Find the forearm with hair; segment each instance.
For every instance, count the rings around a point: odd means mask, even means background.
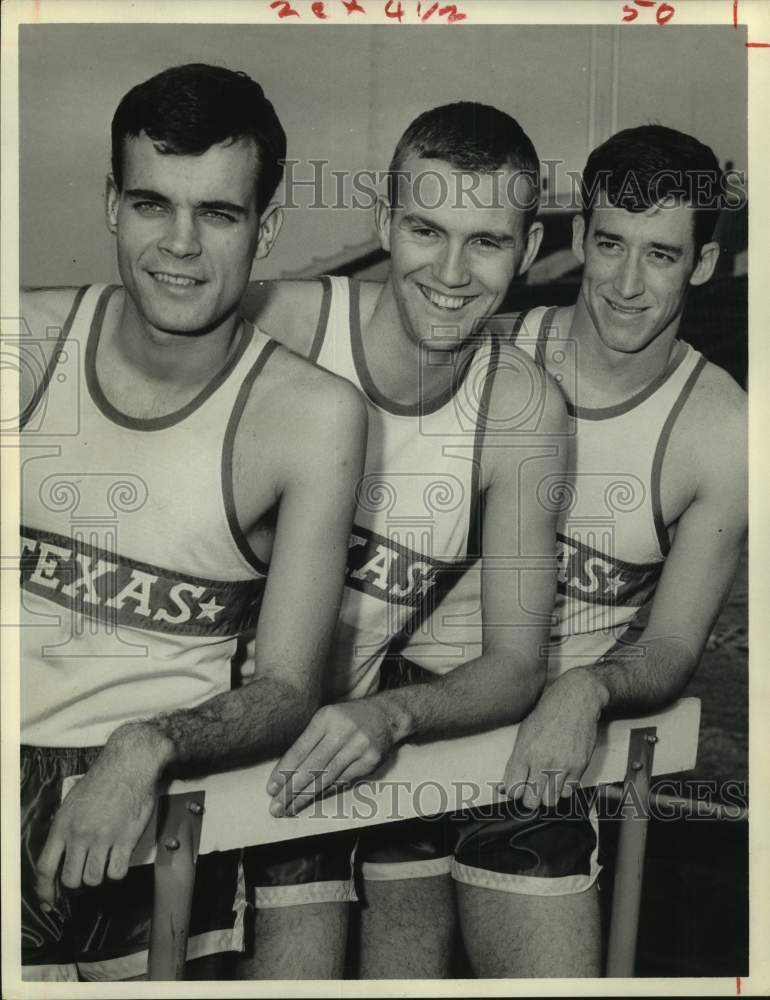
[[[576,672],[589,679],[596,687],[598,702],[603,718],[628,717],[658,710],[674,701],[686,686],[697,665],[698,657],[683,640],[670,637],[656,637],[631,643],[595,664],[567,671],[560,680]]]
[[[418,741],[446,738],[493,728],[519,721],[532,707],[540,693],[545,675],[545,664],[526,661],[512,651],[486,653],[429,683],[410,685],[373,695],[388,716],[397,742]]]
[[[282,753],[308,722],[316,705],[309,692],[300,692],[296,686],[272,676],[257,679],[239,689],[218,695],[194,708],[163,713],[138,723],[132,723],[115,732],[114,738],[122,740],[132,736],[145,742],[158,742],[158,757],[163,760],[162,770],[167,776],[186,777],[246,764]]]

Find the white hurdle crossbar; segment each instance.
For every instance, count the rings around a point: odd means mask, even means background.
[[[474,788],[473,806],[484,806],[500,798],[497,786],[515,741],[517,725],[479,734],[421,745],[404,745],[372,779],[346,790],[291,818],[272,817],[266,787],[274,761],[187,781],[173,781],[164,790],[154,816],[133,853],[131,865],[155,863],[155,898],[149,970],[150,979],[180,979],[183,973],[196,854],[283,841],[467,808],[467,788]],[[600,730],[599,740],[581,784],[586,787],[619,782],[634,787],[633,802],[645,805],[645,815],[625,815],[619,841],[607,965],[607,976],[632,976],[634,967],[648,815],[646,808],[651,777],[685,771],[695,767],[701,705],[697,698],[685,698],[655,715],[631,720],[614,720]],[[430,785],[438,796],[435,809],[415,796],[414,789]],[[413,789],[399,804],[398,814],[393,816],[393,789]],[[360,813],[360,785],[366,785],[367,816]]]

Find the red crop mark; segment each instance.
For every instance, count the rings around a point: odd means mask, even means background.
[[[736,980],[736,994],[739,995],[741,994],[741,977],[737,975]],[[736,5],[737,7],[737,2]]]
[[[739,0],[733,0],[733,24],[734,28],[737,28],[739,23]],[[770,48],[770,43],[756,42],[745,42],[745,48]]]

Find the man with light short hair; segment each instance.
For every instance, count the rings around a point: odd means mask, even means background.
[[[358,386],[367,400],[369,428],[365,474],[359,491],[341,613],[330,657],[329,700],[277,764],[269,787],[275,815],[292,815],[323,795],[372,773],[400,745],[484,730],[522,719],[540,693],[545,667],[543,656],[555,591],[556,512],[538,502],[539,483],[564,473],[564,404],[556,384],[523,352],[479,331],[485,319],[499,308],[513,278],[526,270],[536,255],[543,228],[534,220],[539,192],[538,158],[530,140],[513,118],[493,107],[468,102],[431,109],[417,118],[400,139],[391,166],[389,196],[377,201],[376,220],[382,247],[390,253],[390,274],[383,284],[335,277],[303,282],[279,282],[255,288],[243,307],[270,333]],[[343,838],[321,838],[245,851],[245,876],[256,906],[254,953],[243,970],[244,977],[290,978],[309,973],[306,934],[319,924],[328,929],[330,974],[342,975],[351,884],[350,850]],[[390,644],[423,617],[469,563],[480,556],[483,580],[483,648],[477,658],[436,680],[394,690],[378,690],[381,664]],[[451,884],[423,878],[435,917],[443,926],[451,901]],[[410,978],[435,959],[432,934],[426,934],[426,951],[415,957],[410,947],[395,974]],[[381,910],[381,882],[370,881],[364,864],[365,915]],[[401,942],[402,913],[390,911],[395,921],[387,927],[388,946]],[[362,975],[368,976],[371,953],[364,951]],[[501,571],[497,559],[516,566],[516,572]]]

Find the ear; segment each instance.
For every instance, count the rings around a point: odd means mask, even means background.
[[[580,211],[573,217],[572,224],[572,251],[582,265],[585,263],[584,243],[586,235],[586,226],[585,219]]]
[[[276,203],[271,203],[265,210],[260,220],[260,225],[255,254],[255,260],[267,257],[271,250],[273,245],[279,234],[283,224],[283,213],[281,207]]]
[[[114,235],[117,233],[117,220],[120,195],[112,175],[107,175],[106,179],[105,194],[105,217],[108,230]]]
[[[710,280],[714,273],[720,253],[720,245],[716,242],[711,242],[703,245],[700,252],[699,258],[692,275],[689,280],[689,284],[693,286],[703,285]]]
[[[375,206],[375,222],[382,249],[390,253],[390,235],[392,210],[388,199],[384,196],[380,195],[377,199]]]
[[[529,268],[535,259],[539,250],[542,241],[544,229],[542,222],[536,221],[529,228],[527,235],[524,255],[517,271],[518,275],[524,274]]]

